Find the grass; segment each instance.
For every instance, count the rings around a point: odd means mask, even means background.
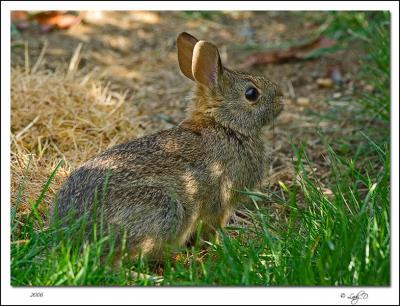
[[[338,140],[321,132],[320,137],[326,148],[324,159],[331,169],[328,177],[322,178],[314,172],[306,145],[292,145],[294,174],[292,185],[280,184],[281,192],[267,192],[259,193],[244,191],[252,201],[242,210],[251,225],[243,227],[233,226],[225,228],[220,234],[220,243],[207,242],[207,250],[198,244],[184,250],[174,259],[166,258],[162,268],[162,279],[157,280],[157,285],[202,285],[339,286],[343,285],[390,286],[390,148],[388,124],[390,111],[389,86],[389,57],[388,14],[383,12],[371,17],[367,14],[339,14],[329,29],[337,37],[345,37],[348,33],[347,24],[351,29],[350,38],[363,42],[375,41],[374,47],[369,49],[361,77],[374,87],[373,93],[363,94],[352,103],[356,106],[350,110],[358,131]],[[68,228],[62,228],[57,221],[50,225],[41,223],[42,217],[36,209],[45,195],[60,164],[54,170],[35,201],[31,201],[32,211],[28,217],[19,218],[15,212],[20,198],[23,194],[26,175],[30,171],[28,162],[11,214],[12,225],[11,248],[11,282],[13,286],[99,285],[155,285],[154,281],[147,279],[136,280],[129,271],[154,275],[154,267],[144,260],[131,263],[125,259],[119,269],[113,271],[110,267],[115,245],[115,238],[99,233],[94,226],[92,233],[95,237],[91,243],[84,242],[85,219],[73,220]],[[275,202],[286,212],[287,223],[273,218],[264,202]]]
[[[257,205],[257,200],[266,196],[262,194],[250,193],[256,208],[248,211],[254,226],[241,229],[227,229],[220,244],[212,244],[209,252],[201,259],[201,263],[188,266],[179,264],[164,272],[164,283],[172,285],[186,284],[209,285],[311,285],[389,285],[389,273],[389,160],[384,148],[377,147],[376,152],[383,161],[383,170],[375,177],[361,174],[338,155],[330,148],[327,160],[332,166],[332,180],[333,186],[332,195],[327,195],[318,187],[318,178],[304,169],[309,162],[304,148],[294,148],[296,173],[298,178],[298,184],[290,188],[282,186],[285,191],[285,197],[273,195],[275,202],[285,206],[289,212],[289,223],[278,227],[269,217],[268,212]],[[359,183],[366,188],[365,194],[360,194]],[[197,251],[192,249],[191,254],[195,262]],[[300,194],[303,199],[302,203],[297,202]],[[229,238],[234,231],[236,239]]]
[[[181,260],[173,262],[165,260],[162,285],[353,285],[389,285],[389,279],[389,162],[387,148],[376,146],[376,154],[383,163],[383,168],[376,176],[362,174],[353,166],[355,161],[344,160],[331,149],[327,158],[332,167],[333,195],[326,195],[318,186],[318,178],[303,167],[309,162],[304,148],[293,148],[298,184],[289,188],[283,185],[285,196],[271,195],[275,201],[289,210],[289,223],[277,228],[270,219],[267,211],[256,203],[264,194],[249,193],[255,204],[246,210],[253,224],[247,228],[228,228],[221,235],[221,244],[209,243],[209,251],[204,254],[194,247],[186,251]],[[61,229],[57,224],[44,229],[34,221],[41,220],[33,214],[19,231],[14,230],[12,246],[12,285],[107,285],[146,284],[132,279],[129,272],[131,267],[126,261],[119,271],[111,271],[111,257],[101,263],[100,254],[107,248],[112,253],[114,240],[107,236],[101,236],[91,244],[83,243],[83,236],[76,235],[83,232],[84,220],[74,221],[69,228]],[[151,273],[148,265],[140,261],[135,264],[135,272]],[[360,193],[360,184],[367,189],[364,194]],[[298,201],[298,194],[303,198],[301,205]]]

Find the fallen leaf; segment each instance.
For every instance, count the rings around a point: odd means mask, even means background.
[[[60,29],[67,29],[81,21],[82,17],[81,15],[75,16],[77,15],[67,14],[63,11],[49,11],[45,12],[41,12],[36,14],[31,17],[38,22],[41,27],[41,30],[46,32],[53,28]]]
[[[28,22],[29,17],[28,13],[25,11],[12,11],[11,14],[11,20],[12,22],[18,30],[23,30],[29,27],[29,20]]]
[[[12,22],[19,21],[23,21],[28,19],[28,13],[25,11],[12,11],[11,14],[11,20]]]
[[[249,56],[242,66],[242,67],[246,68],[251,67],[257,65],[282,63],[294,60],[301,60],[306,59],[317,56],[317,51],[321,51],[336,45],[336,40],[331,39],[323,36],[322,36],[300,45],[296,45],[291,47],[287,49],[282,49],[256,53]]]

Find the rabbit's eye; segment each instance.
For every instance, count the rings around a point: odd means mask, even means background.
[[[246,90],[245,95],[246,99],[253,102],[257,100],[259,96],[259,93],[257,89],[253,87],[251,87]]]

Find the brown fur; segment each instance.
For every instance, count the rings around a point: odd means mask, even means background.
[[[179,126],[113,147],[87,161],[71,174],[60,190],[58,196],[58,217],[64,216],[73,209],[79,215],[92,211],[95,189],[107,224],[126,230],[130,257],[136,257],[140,252],[157,257],[164,246],[184,245],[192,234],[198,224],[201,220],[211,232],[225,225],[235,204],[240,200],[240,193],[236,191],[255,187],[262,179],[265,166],[264,146],[261,137],[261,130],[282,108],[279,100],[280,90],[276,85],[262,77],[232,71],[222,66],[216,49],[212,44],[206,46],[215,50],[205,50],[217,59],[202,61],[202,50],[194,52],[200,58],[193,62],[221,66],[197,68],[193,80],[202,79],[201,83],[197,81],[188,116]],[[191,46],[195,48],[196,40],[187,34],[181,34],[178,39],[178,51],[183,40],[185,45],[181,50],[180,66],[185,75],[191,78],[190,71]],[[261,94],[257,102],[248,102],[243,94],[248,86],[256,86]],[[102,189],[107,172],[110,173],[104,195]]]

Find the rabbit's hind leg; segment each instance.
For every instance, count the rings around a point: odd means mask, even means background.
[[[218,230],[223,228],[228,222],[232,214],[233,210],[230,208],[226,208],[222,210],[219,213],[204,219],[204,223],[203,228],[202,235],[201,235],[203,240],[218,243],[220,242],[220,237],[218,234]]]
[[[182,204],[177,198],[172,196],[164,188],[149,186],[136,186],[129,196],[134,200],[128,205],[124,205],[124,215],[128,233],[127,246],[128,254],[131,259],[136,259],[139,255],[148,257],[150,259],[157,259],[162,258],[165,247],[178,240],[178,238],[183,229],[184,217],[185,211]]]

